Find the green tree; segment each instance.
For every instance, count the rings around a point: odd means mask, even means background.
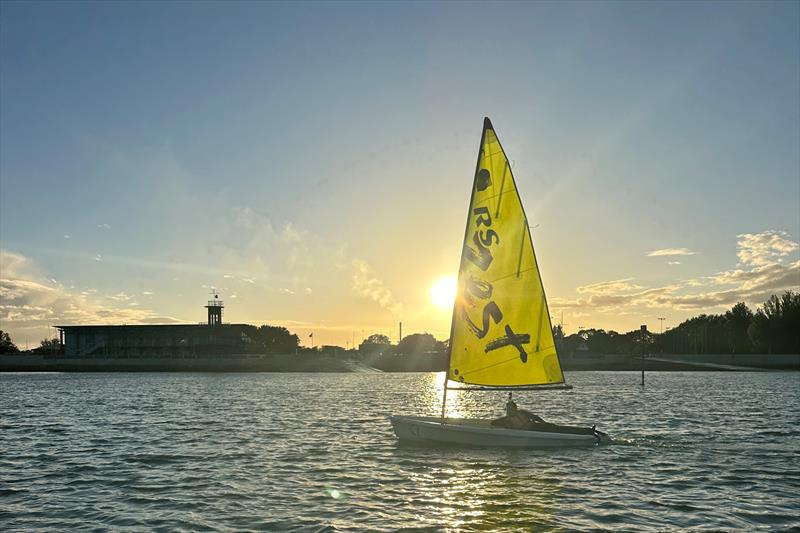
[[[730,353],[730,339],[728,321],[724,315],[712,315],[702,314],[684,321],[676,327],[664,333],[664,338],[660,342],[661,347],[667,352],[688,354],[725,353]]]
[[[384,344],[388,345],[391,344],[389,337],[385,335],[376,333],[369,336],[365,341],[365,343],[374,344]]]
[[[249,325],[246,329],[246,333],[252,341],[267,353],[291,353],[295,352],[299,345],[299,339],[297,335],[292,333],[284,327],[263,325],[259,327]]]
[[[388,336],[376,333],[371,335],[359,345],[359,351],[366,354],[381,354],[388,353],[391,349],[391,343]]]
[[[752,345],[748,333],[748,329],[753,319],[753,313],[744,302],[739,302],[730,310],[725,313],[726,324],[727,328],[731,353],[748,353],[752,351]]]
[[[11,338],[9,334],[0,330],[0,353],[18,353],[19,351],[18,347],[13,343]]]
[[[748,330],[750,338],[757,349],[769,353],[785,354],[790,353],[800,353],[800,293],[788,291],[780,296],[772,295],[755,314]]]
[[[552,331],[555,343],[560,347],[562,344],[564,339],[564,335],[563,328],[561,324],[556,324],[558,325],[553,326]]]
[[[40,341],[40,346],[32,350],[37,353],[46,353],[50,354],[61,351],[61,344],[59,338],[53,338],[51,339],[44,339]]]
[[[416,333],[405,337],[401,340],[397,347],[398,353],[405,354],[416,354],[436,352],[441,353],[445,351],[444,343],[436,340],[433,335],[426,333],[420,334]]]

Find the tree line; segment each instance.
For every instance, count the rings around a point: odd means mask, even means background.
[[[21,351],[12,340],[8,333],[0,330],[0,354],[11,354],[23,352]],[[39,346],[29,351],[32,353],[47,353],[59,350],[60,348],[60,341],[58,338],[46,339],[41,339]]]
[[[661,334],[638,330],[622,333],[600,329],[585,329],[566,337],[560,326],[554,326],[554,335],[560,350],[567,353],[581,351],[610,354],[640,354],[644,350],[651,353],[690,354],[741,354],[754,353],[777,354],[800,354],[800,293],[788,291],[780,295],[773,295],[754,312],[742,301],[723,314],[703,314],[688,319]]]
[[[741,301],[723,314],[704,314],[688,319],[661,334],[637,330],[621,333],[611,330],[588,328],[571,335],[564,335],[561,325],[554,326],[553,331],[559,351],[568,353],[584,351],[606,354],[640,354],[644,350],[651,353],[693,354],[732,353],[800,354],[800,293],[788,291],[781,295],[773,295],[760,307],[754,311]],[[386,335],[376,333],[366,338],[358,347],[358,351],[365,354],[401,354],[410,355],[447,353],[450,341],[440,341],[428,333],[417,333],[406,336],[395,346]],[[301,351],[299,337],[283,327],[265,325],[248,327],[245,332],[258,349],[266,353],[293,353]],[[0,353],[20,353],[8,333],[0,330]],[[42,353],[59,347],[59,339],[43,339],[33,353]],[[329,346],[324,348],[345,351],[343,347]]]
[[[445,353],[447,349],[447,341],[439,341],[431,333],[415,333],[404,337],[401,340],[397,345],[393,345],[388,336],[381,334],[373,334],[366,338],[358,347],[358,351],[365,354],[396,354],[403,355],[438,354]]]

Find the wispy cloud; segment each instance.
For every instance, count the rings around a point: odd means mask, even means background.
[[[225,249],[225,256],[230,264],[248,265],[250,274],[238,277],[251,283],[255,280],[252,273],[259,272],[265,276],[273,272],[285,272],[294,281],[309,275],[314,271],[314,250],[323,248],[323,243],[319,242],[318,237],[303,229],[298,228],[291,221],[275,222],[272,218],[249,207],[233,207],[228,214],[230,224],[224,228],[223,233],[215,237]]]
[[[579,293],[602,294],[607,294],[623,292],[629,292],[635,290],[641,289],[644,287],[632,283],[633,277],[625,279],[603,282],[582,286],[576,289]]]
[[[0,249],[0,321],[3,325],[3,329],[11,332],[12,336],[20,334],[45,337],[48,327],[55,324],[168,323],[180,321],[172,317],[160,316],[148,309],[132,309],[139,303],[130,301],[131,297],[122,291],[107,298],[96,297],[94,288],[80,292],[46,277],[35,262],[22,254]]]
[[[649,257],[676,256],[689,256],[697,254],[687,248],[665,248],[651,251],[646,254]]]
[[[679,265],[682,263],[679,261],[668,261],[667,264],[670,265]]]
[[[126,302],[132,299],[132,297],[123,291],[120,292],[113,295],[109,295],[108,298],[115,301]]]
[[[402,309],[402,305],[393,298],[392,293],[384,284],[381,280],[377,278],[371,267],[365,261],[358,259],[353,259],[352,264],[354,272],[352,276],[352,285],[355,292],[360,296],[371,299],[376,302],[382,307],[397,315],[401,313]]]

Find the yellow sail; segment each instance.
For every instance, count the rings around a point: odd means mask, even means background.
[[[564,383],[556,350],[549,313],[532,243],[527,217],[524,212],[509,163],[490,121],[485,118],[459,273],[458,292],[453,314],[451,337],[451,352],[448,378],[463,383],[497,386],[513,386]]]

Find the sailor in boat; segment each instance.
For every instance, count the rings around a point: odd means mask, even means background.
[[[539,424],[544,424],[545,422],[542,418],[526,410],[518,408],[516,403],[512,400],[512,393],[509,393],[509,398],[506,407],[506,415],[490,422],[492,426],[513,429],[534,429]]]

